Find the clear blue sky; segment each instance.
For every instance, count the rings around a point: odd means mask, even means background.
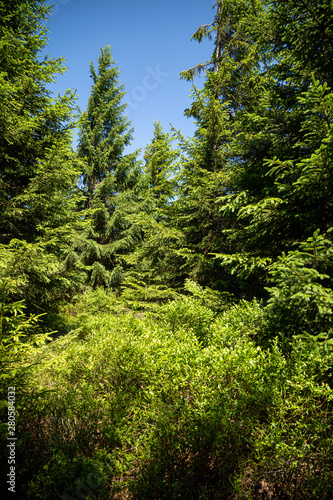
[[[65,57],[68,70],[64,76],[59,76],[52,90],[63,93],[67,88],[76,89],[79,97],[78,104],[82,112],[86,107],[92,82],[89,76],[89,61],[97,62],[101,46],[111,45],[113,55],[121,71],[120,80],[125,85],[126,95],[125,102],[129,103],[126,113],[134,128],[134,138],[130,150],[144,147],[150,142],[153,132],[153,123],[157,118],[162,124],[165,131],[170,129],[169,122],[177,129],[181,129],[184,135],[191,136],[195,129],[192,120],[184,117],[184,111],[190,104],[191,83],[179,79],[179,72],[210,59],[213,49],[213,42],[205,41],[200,44],[190,38],[200,25],[212,22],[216,9],[212,10],[213,0],[87,0],[50,0],[51,4],[55,3],[53,15],[48,22],[50,31],[47,51],[51,57]],[[195,85],[202,87],[204,77],[196,79]]]

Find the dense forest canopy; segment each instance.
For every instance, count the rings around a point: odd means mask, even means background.
[[[333,213],[333,11],[331,1],[257,0],[216,0],[211,23],[199,27],[192,37],[200,43],[205,37],[211,41],[211,59],[182,72],[180,77],[192,83],[191,101],[184,104],[186,116],[194,118],[197,131],[191,139],[174,129],[165,131],[158,119],[154,124],[154,134],[141,159],[138,151],[126,153],[135,133],[125,114],[126,94],[109,44],[100,50],[97,66],[90,62],[91,91],[86,110],[77,117],[74,92],[53,96],[48,87],[65,70],[63,58],[40,57],[47,44],[46,22],[51,10],[45,0],[9,0],[0,3],[0,318],[1,410],[6,417],[8,384],[17,388],[17,455],[16,492],[19,498],[32,498],[147,499],[332,498],[333,450],[329,434],[332,425],[333,295],[333,245],[331,237]],[[77,150],[72,147],[73,130],[79,130]],[[205,76],[202,89],[195,85],[197,74]],[[8,467],[6,448],[0,454],[6,471]],[[7,426],[1,428],[6,441]]]

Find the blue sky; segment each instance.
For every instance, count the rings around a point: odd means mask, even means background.
[[[207,40],[200,44],[190,38],[200,25],[212,22],[215,10],[212,10],[213,0],[140,0],[54,0],[54,11],[48,23],[50,32],[47,50],[51,57],[65,57],[68,70],[64,76],[59,76],[52,90],[63,93],[68,88],[75,88],[79,97],[78,104],[82,111],[86,108],[92,81],[89,75],[89,61],[97,62],[101,46],[111,45],[112,53],[121,71],[120,82],[125,84],[126,96],[124,101],[130,103],[125,112],[134,127],[134,138],[130,150],[145,147],[151,140],[153,133],[153,121],[159,120],[166,131],[170,129],[170,123],[188,137],[193,135],[195,128],[192,120],[184,117],[184,111],[190,104],[191,83],[179,78],[180,72],[199,63],[209,60],[213,50],[213,43]],[[201,88],[204,81],[202,77],[196,79],[195,84]]]

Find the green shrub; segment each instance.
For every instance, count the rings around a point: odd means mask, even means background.
[[[284,342],[288,342],[293,336],[306,333],[316,335],[325,332],[331,334],[333,327],[333,318],[332,314],[333,302],[333,284],[332,280],[333,260],[333,242],[322,235],[317,230],[312,237],[300,244],[300,249],[282,255],[276,263],[271,266],[271,273],[275,286],[268,288],[270,295],[266,309],[267,324],[266,337],[271,338],[277,336]]]
[[[231,346],[235,348],[247,341],[247,339],[255,340],[260,334],[262,330],[264,322],[264,310],[260,302],[253,300],[252,302],[242,301],[238,304],[234,305],[217,317],[211,329],[209,340],[214,346],[222,348]]]
[[[201,305],[199,300],[194,298],[184,297],[177,300],[175,300],[160,308],[159,314],[165,326],[175,332],[180,329],[192,330],[197,338],[203,345],[207,345],[209,335],[211,326],[213,324],[215,313],[205,306]]]
[[[245,460],[242,465],[242,471],[235,484],[235,488],[246,498],[299,499],[297,500],[310,499],[315,500],[331,498],[331,486],[333,478],[333,445],[331,437],[331,429],[333,417],[333,397],[332,386],[324,382],[326,369],[332,366],[333,358],[333,349],[322,344],[313,349],[313,344],[297,338],[293,343],[288,358],[283,357],[275,342],[270,352],[266,354],[266,374],[275,378],[276,383],[271,386],[275,393],[269,406],[265,425],[256,425],[254,429],[253,451],[249,460]]]
[[[19,437],[18,425],[25,406],[29,400],[29,390],[28,377],[32,375],[36,368],[29,358],[35,351],[37,346],[43,345],[49,338],[48,334],[39,333],[38,322],[40,316],[26,315],[24,301],[11,302],[8,292],[8,288],[6,282],[0,282],[0,414],[1,418],[0,431],[0,438],[3,443],[8,443],[8,413],[14,411],[14,430],[15,436]],[[0,451],[0,462],[1,470],[8,470],[7,446],[3,446]],[[8,402],[8,388],[14,395],[14,410],[10,410]],[[8,486],[4,480],[0,487],[1,498],[6,498]]]
[[[79,330],[81,337],[85,337],[92,330],[91,322],[94,318],[107,315],[116,315],[129,310],[118,299],[116,294],[109,290],[99,287],[94,290],[91,289],[82,294],[75,296],[71,302],[62,308],[61,314],[59,316],[60,322],[62,326],[59,331],[62,333],[68,333],[73,330]]]
[[[100,500],[123,498],[144,499],[201,499],[262,498],[259,490],[267,487],[268,498],[326,498],[332,481],[332,445],[329,432],[332,421],[332,391],[324,374],[332,363],[332,345],[320,343],[313,349],[306,339],[296,339],[287,358],[275,342],[267,352],[255,342],[260,333],[263,311],[258,303],[240,303],[218,316],[194,299],[186,298],[161,307],[160,319],[155,315],[139,318],[132,314],[94,316],[89,319],[90,332],[80,341],[75,333],[58,339],[34,355],[44,362],[30,379],[31,394],[44,388],[50,391],[30,400],[21,416],[21,433],[22,481],[25,486],[23,498],[50,499],[74,497]]]

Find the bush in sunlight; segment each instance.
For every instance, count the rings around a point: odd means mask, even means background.
[[[217,317],[208,308],[197,309],[198,327],[194,320],[195,302],[186,299],[162,307],[159,321],[155,315],[140,319],[133,314],[91,316],[89,333],[81,341],[78,331],[58,339],[38,352],[44,363],[30,380],[31,388],[47,388],[50,392],[31,400],[22,414],[20,423],[23,497],[28,499],[83,498],[100,500],[113,498],[154,499],[183,499],[260,498],[258,490],[267,486],[267,498],[327,498],[332,478],[330,466],[333,449],[328,430],[332,422],[332,390],[320,375],[333,362],[331,349],[312,351],[305,340],[296,342],[289,358],[285,357],[276,344],[267,352],[254,342],[263,317],[259,303],[240,303]],[[319,496],[310,496],[316,490]]]

